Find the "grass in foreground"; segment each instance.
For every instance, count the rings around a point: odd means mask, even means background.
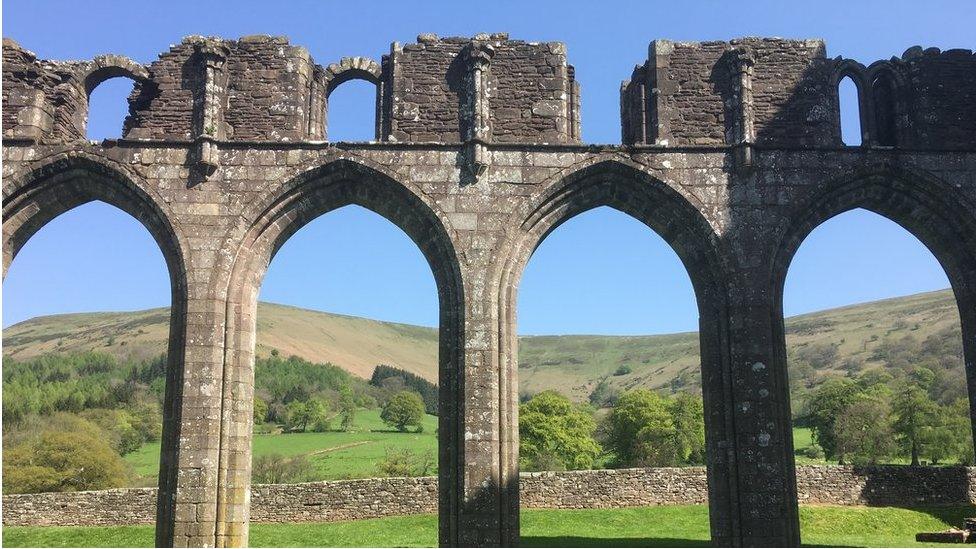
[[[665,546],[704,547],[709,545],[708,514],[706,506],[660,506],[624,509],[592,510],[527,510],[522,513],[522,545],[529,547],[661,547]],[[941,547],[941,544],[919,544],[914,541],[915,533],[922,531],[936,531],[960,524],[963,517],[976,514],[976,506],[932,507],[910,509],[827,506],[803,506],[800,511],[803,543],[810,546],[897,547]],[[256,547],[372,546],[377,547],[419,547],[436,545],[437,519],[433,514],[335,523],[275,524],[255,524],[251,526],[250,544]],[[151,547],[153,543],[153,526],[131,526],[127,527],[8,527],[3,529],[3,547]]]

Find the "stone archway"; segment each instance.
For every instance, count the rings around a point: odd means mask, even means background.
[[[660,235],[676,252],[692,280],[699,312],[702,383],[705,414],[710,516],[713,539],[729,539],[729,517],[737,512],[734,463],[727,459],[728,448],[735,444],[730,422],[730,370],[725,330],[726,314],[726,292],[724,280],[727,260],[720,237],[694,200],[634,165],[615,159],[597,161],[555,179],[519,220],[520,231],[513,240],[496,279],[498,293],[500,346],[500,384],[503,388],[502,417],[503,432],[502,455],[504,487],[507,500],[513,502],[505,510],[510,523],[504,528],[511,534],[511,543],[517,543],[519,513],[517,472],[518,468],[518,338],[516,326],[517,288],[523,271],[536,247],[558,226],[577,215],[600,206],[609,206],[638,220]]]
[[[12,177],[4,189],[3,222],[3,270],[4,276],[17,253],[30,237],[50,221],[65,212],[88,202],[101,201],[121,209],[142,223],[159,246],[168,269],[171,287],[171,303],[165,391],[157,506],[157,539],[171,539],[173,534],[167,530],[173,524],[169,518],[174,512],[174,500],[170,497],[177,483],[179,441],[183,425],[181,415],[182,394],[184,389],[184,359],[187,325],[187,270],[185,264],[186,240],[171,220],[171,215],[155,192],[134,173],[109,160],[84,153],[57,154],[35,166],[31,171]]]
[[[887,169],[876,169],[827,183],[822,189],[798,201],[777,239],[771,239],[770,243],[777,247],[771,252],[770,275],[775,315],[771,343],[776,361],[784,372],[786,368],[786,334],[783,313],[783,299],[787,271],[799,247],[812,231],[835,216],[860,208],[877,214],[895,223],[920,240],[942,266],[948,276],[959,311],[971,417],[976,417],[976,293],[976,221],[972,214],[976,209],[965,197],[951,191],[946,184],[927,174]],[[780,396],[788,401],[789,394]]]
[[[224,407],[222,413],[221,460],[218,490],[217,546],[246,545],[248,520],[247,493],[250,483],[250,461],[257,295],[266,270],[272,258],[288,238],[313,219],[347,205],[358,205],[379,214],[395,224],[415,242],[430,265],[438,291],[440,314],[439,372],[440,400],[439,420],[440,538],[443,545],[456,545],[458,532],[459,476],[463,468],[463,423],[458,419],[464,404],[463,308],[464,292],[459,263],[454,250],[454,239],[431,208],[411,186],[398,182],[390,175],[354,160],[338,159],[302,172],[256,205],[255,215],[234,259],[227,296],[225,350],[223,379]]]

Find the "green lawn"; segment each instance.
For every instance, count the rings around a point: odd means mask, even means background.
[[[669,546],[698,547],[708,546],[708,515],[706,506],[661,506],[610,510],[527,510],[522,513],[522,545],[530,547],[616,546],[647,547]],[[943,545],[915,543],[914,536],[917,532],[942,530],[951,525],[959,525],[964,517],[976,514],[976,506],[907,509],[825,506],[802,506],[801,525],[804,545],[823,546],[914,547],[939,547]],[[250,545],[258,547],[370,546],[381,547],[399,546],[404,547],[431,546],[436,543],[436,516],[422,515],[335,523],[280,524],[256,524],[251,526]],[[151,547],[153,540],[153,528],[149,525],[128,527],[8,527],[3,529],[3,547]]]
[[[381,476],[377,470],[377,465],[385,455],[387,448],[407,449],[419,454],[432,453],[435,468],[430,474],[436,474],[437,437],[437,416],[425,416],[423,433],[406,433],[392,432],[380,419],[378,409],[358,410],[353,428],[345,432],[271,434],[258,434],[254,435],[253,450],[255,456],[275,453],[290,456],[306,454],[316,469],[318,480],[330,480]],[[159,442],[146,445],[125,457],[140,477],[139,485],[154,485],[158,474]]]
[[[385,456],[386,448],[407,449],[419,454],[432,453],[436,459],[437,447],[437,416],[427,416],[424,421],[424,431],[420,433],[405,433],[391,432],[379,417],[379,409],[358,411],[353,429],[348,432],[274,434],[255,434],[254,439],[254,456],[276,453],[288,456],[307,454],[317,471],[317,480],[333,480],[355,478],[366,478],[380,476],[377,470],[377,463]],[[155,486],[158,472],[159,443],[151,443],[124,457],[140,477],[138,485]],[[802,455],[802,450],[812,444],[811,429],[798,427],[793,430],[796,464],[825,464],[825,460],[812,460]],[[907,463],[906,459],[895,459],[893,463]]]

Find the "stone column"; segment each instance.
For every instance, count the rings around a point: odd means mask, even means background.
[[[211,174],[218,166],[217,142],[226,138],[224,118],[224,104],[226,97],[226,84],[227,76],[224,69],[229,50],[221,40],[203,39],[194,44],[196,58],[198,63],[199,79],[193,93],[193,133],[195,140],[193,155],[194,165],[205,175]]]
[[[502,355],[499,332],[499,297],[489,282],[489,265],[494,257],[486,250],[472,250],[468,257],[474,259],[464,268],[463,333],[463,358],[458,385],[462,396],[456,413],[460,424],[457,442],[460,448],[454,476],[456,503],[446,509],[442,498],[441,510],[441,546],[515,546],[518,540],[517,469],[517,411],[517,389],[511,386],[512,379],[503,370],[509,362]],[[450,443],[450,437],[442,437],[441,445]],[[441,482],[446,481],[442,471]]]
[[[753,161],[753,145],[755,141],[754,121],[755,117],[752,84],[753,71],[755,62],[751,54],[747,50],[737,49],[731,52],[731,63],[734,110],[732,144],[735,148],[734,158],[737,169],[744,170],[752,169]]]
[[[486,42],[472,41],[461,53],[465,69],[464,96],[460,122],[463,142],[465,146],[466,163],[470,173],[475,178],[480,177],[487,169],[490,162],[490,154],[487,147],[491,140],[491,130],[489,96],[489,69],[491,60],[494,54],[494,48]]]
[[[742,258],[730,286],[729,331],[729,351],[731,386],[733,461],[729,470],[736,478],[730,487],[731,497],[727,504],[731,517],[728,529],[729,538],[712,540],[721,545],[794,547],[800,544],[789,394],[783,320],[780,305],[764,268],[763,253],[754,249],[744,250],[735,256]],[[753,233],[741,239],[746,242],[763,241]]]
[[[193,248],[187,259],[187,298],[185,304],[174,301],[171,319],[171,329],[177,336],[170,339],[170,356],[165,395],[157,516],[156,545],[162,547],[211,547],[215,545],[218,495],[218,469],[221,441],[221,398],[222,386],[225,300],[213,294],[211,279],[220,275],[214,265],[213,254],[205,249],[206,245],[190,243]]]

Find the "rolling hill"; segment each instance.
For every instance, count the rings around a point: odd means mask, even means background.
[[[528,393],[554,388],[577,400],[584,400],[603,378],[616,388],[644,387],[698,390],[700,382],[697,335],[693,333],[643,336],[608,336],[580,335],[521,337],[519,374],[521,391]],[[284,355],[297,355],[314,362],[330,362],[367,379],[377,364],[390,364],[436,381],[437,331],[431,328],[371,320],[262,302],[258,309],[258,355],[267,356],[274,348]],[[832,346],[837,350],[829,360],[816,364],[817,372],[803,374],[814,379],[834,371],[842,372],[855,362],[864,370],[883,364],[877,355],[880,346],[893,341],[922,341],[931,336],[960,338],[958,313],[951,291],[945,290],[838,308],[794,317],[787,320],[787,337],[791,356]],[[168,308],[133,312],[68,314],[35,318],[9,327],[3,333],[3,355],[23,359],[54,352],[77,352],[95,350],[123,357],[144,358],[164,353],[168,326]]]

